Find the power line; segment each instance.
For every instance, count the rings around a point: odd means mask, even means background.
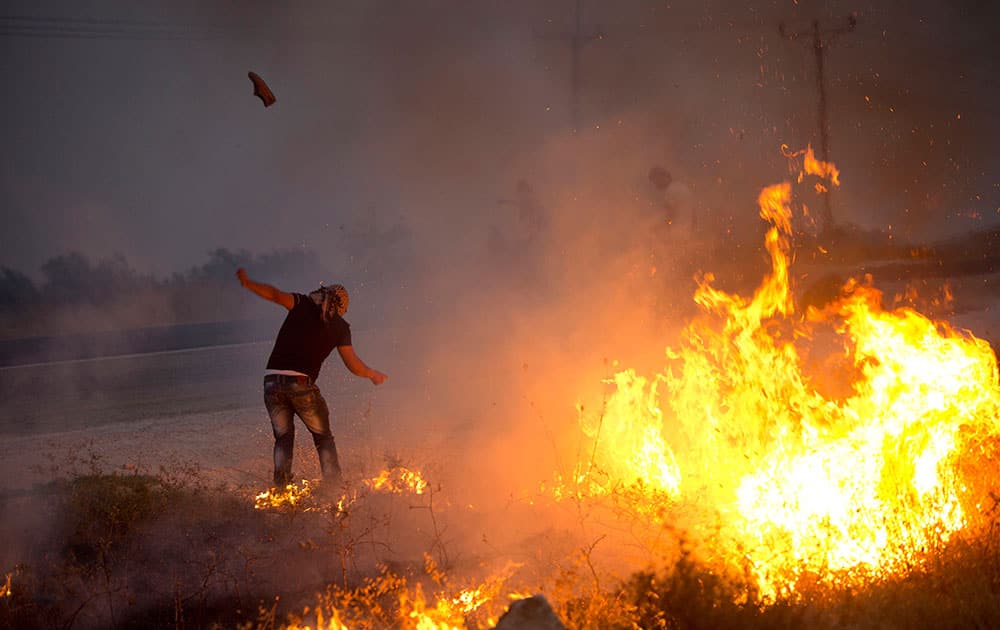
[[[164,23],[114,19],[96,19],[68,17],[51,17],[16,15],[0,16],[0,22],[5,22],[15,24],[76,24],[106,26],[110,25],[131,27],[148,28],[164,28]]]
[[[0,35],[28,37],[76,37],[118,39],[168,39],[191,38],[191,33],[179,31],[164,24],[118,20],[103,20],[79,18],[46,18],[30,16],[14,15],[16,16],[0,16]]]
[[[582,15],[583,9],[582,4],[583,0],[575,0],[574,29],[571,33],[559,35],[559,39],[569,42],[571,55],[570,72],[570,102],[571,126],[574,133],[578,132],[580,127],[581,56],[584,47],[589,43],[603,38],[603,33],[596,31],[586,34],[582,32]]]
[[[225,39],[280,39],[280,32],[215,25],[210,25],[194,29],[174,26],[163,23],[110,19],[47,17],[14,15],[0,17],[0,37],[67,39],[131,40],[146,41],[201,41]],[[308,37],[298,39],[313,39]]]
[[[182,34],[159,34],[153,37],[147,34],[123,33],[117,33],[105,31],[69,30],[50,29],[46,30],[20,29],[8,29],[0,28],[0,37],[10,37],[44,39],[81,39],[104,40],[161,41],[207,41],[209,37],[200,37]]]

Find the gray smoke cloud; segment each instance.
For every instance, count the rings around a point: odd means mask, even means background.
[[[834,196],[835,219],[920,240],[995,224],[1000,200],[994,176],[997,96],[990,63],[996,56],[996,7],[984,2],[750,2],[582,2],[576,97],[578,129],[573,129],[572,52],[576,2],[307,3],[281,10],[260,2],[225,8],[197,3],[152,9],[121,3],[46,5],[46,16],[128,20],[161,25],[178,38],[1,37],[0,68],[11,84],[0,132],[10,140],[0,177],[6,229],[0,231],[0,264],[32,273],[49,257],[74,249],[97,259],[118,251],[142,271],[164,275],[190,266],[218,247],[262,253],[281,248],[316,252],[317,267],[283,278],[259,269],[260,278],[303,293],[324,281],[349,287],[355,346],[365,361],[391,375],[387,386],[345,383],[335,356],[325,366],[321,386],[375,410],[338,409],[335,421],[345,463],[359,465],[382,449],[442,467],[441,482],[497,505],[573,463],[577,438],[575,405],[598,409],[617,361],[641,370],[661,365],[664,348],[690,315],[694,273],[748,268],[744,286],[762,266],[756,200],[759,188],[788,176],[780,146],[818,145],[815,61],[808,34],[790,41],[777,29],[807,33],[816,18],[827,28],[843,27],[854,13],[858,25],[832,42],[825,53],[832,158],[842,170],[843,187]],[[646,175],[657,164],[687,189],[702,232],[697,242],[679,233],[653,247],[649,228],[658,198]],[[235,407],[257,398],[267,344],[209,365],[214,376],[245,387],[246,397],[226,402]],[[217,319],[281,319],[247,293],[229,300],[209,290],[190,299],[218,306]],[[518,240],[518,181],[527,182],[547,220],[530,245]],[[251,93],[248,69],[267,80],[279,100],[266,111]],[[13,3],[8,13],[34,14],[34,5]],[[148,300],[153,314],[175,308]],[[66,379],[70,393],[91,390]]]

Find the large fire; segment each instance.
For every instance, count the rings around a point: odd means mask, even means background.
[[[834,304],[797,314],[789,274],[792,229],[793,183],[786,182],[763,189],[759,197],[760,216],[770,224],[765,243],[772,268],[750,299],[714,288],[711,273],[701,279],[694,298],[702,313],[682,331],[677,348],[667,348],[667,368],[649,379],[625,369],[609,380],[615,388],[599,417],[581,417],[581,428],[594,441],[593,456],[560,491],[583,496],[628,491],[641,515],[663,515],[665,505],[708,507],[718,518],[715,558],[751,572],[765,597],[794,593],[797,582],[806,578],[832,584],[896,572],[918,560],[920,553],[966,526],[975,507],[968,476],[961,473],[978,444],[999,432],[997,359],[987,342],[908,308],[883,311],[880,292],[864,283],[849,281]],[[837,185],[840,172],[805,151],[802,171]],[[820,353],[819,345],[836,351]]]
[[[608,379],[614,389],[597,418],[580,412],[581,429],[590,439],[587,459],[551,490],[556,500],[599,501],[607,495],[653,530],[674,523],[689,537],[707,540],[705,561],[744,571],[757,585],[755,604],[796,597],[807,583],[838,587],[900,573],[920,562],[922,555],[974,524],[981,512],[983,482],[976,482],[977,460],[1000,435],[1000,388],[996,358],[988,342],[907,308],[883,310],[881,294],[866,281],[850,280],[830,304],[797,313],[790,272],[794,189],[791,181],[764,188],[759,197],[760,215],[771,225],[764,240],[772,268],[750,298],[717,289],[710,273],[701,278],[694,298],[702,313],[684,328],[675,347],[666,348],[667,367],[649,379],[628,368]],[[427,573],[439,587],[426,599],[422,585],[388,574],[315,606],[316,628],[350,628],[349,612],[375,594],[395,593],[399,627],[437,629],[492,626],[505,604],[502,590],[511,588],[513,566],[466,589],[447,584],[427,557]],[[395,465],[360,484],[371,493],[422,495],[431,488],[421,473]],[[820,195],[839,183],[839,171],[807,150],[786,156],[803,159],[797,183],[812,175],[823,181],[812,186]],[[260,510],[311,505],[309,484],[264,492],[256,498]],[[359,498],[355,494],[342,496],[336,511]]]

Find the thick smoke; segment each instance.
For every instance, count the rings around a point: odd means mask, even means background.
[[[285,275],[261,264],[254,277],[303,293],[323,282],[348,285],[355,346],[363,360],[391,376],[380,389],[346,377],[334,354],[325,366],[320,386],[351,403],[334,409],[335,432],[348,476],[373,471],[387,455],[430,470],[444,489],[488,507],[504,507],[571,466],[578,455],[577,406],[597,410],[618,365],[658,369],[671,338],[691,315],[695,274],[714,270],[721,283],[746,288],[764,267],[755,199],[760,188],[786,175],[780,146],[818,145],[814,56],[808,38],[782,39],[777,23],[806,33],[815,19],[836,27],[855,11],[858,25],[825,50],[832,159],[841,167],[845,187],[834,196],[836,220],[920,240],[946,229],[971,230],[995,221],[999,194],[989,176],[998,124],[988,114],[997,100],[987,68],[996,44],[986,31],[995,11],[981,3],[826,3],[822,10],[807,3],[583,2],[577,83],[571,73],[575,2],[554,3],[376,2],[299,5],[276,16],[269,4],[223,14],[202,5],[131,17],[181,25],[192,41],[119,42],[3,41],[18,54],[0,56],[21,89],[2,128],[22,150],[0,178],[12,228],[0,235],[0,264],[29,272],[62,251],[81,251],[95,260],[120,252],[142,272],[166,276],[216,251],[313,251],[315,266]],[[260,448],[257,471],[266,478],[268,439],[258,384],[270,338],[257,347],[195,366],[244,393],[225,400],[226,407],[246,409]],[[209,289],[190,292],[185,307],[151,294],[127,310],[155,319],[195,304],[210,306],[211,321],[266,320],[275,332],[281,316],[246,293]],[[660,231],[664,196],[647,177],[654,166],[669,170],[695,220]],[[75,395],[96,389],[74,369],[32,372]],[[252,97],[245,73],[252,68],[268,81],[279,101],[266,111]],[[93,309],[80,309],[81,316],[106,329],[141,327],[133,317],[112,321]],[[303,471],[315,463],[304,432],[299,434]],[[481,531],[450,532],[471,545]],[[163,406],[183,407],[167,388]],[[128,366],[121,373],[167,377]],[[532,205],[538,223],[521,216]],[[12,391],[21,386],[0,372]]]

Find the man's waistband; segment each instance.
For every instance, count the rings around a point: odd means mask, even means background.
[[[264,378],[264,383],[275,383],[294,384],[311,385],[313,382],[309,376],[301,375],[273,374],[266,374]]]

